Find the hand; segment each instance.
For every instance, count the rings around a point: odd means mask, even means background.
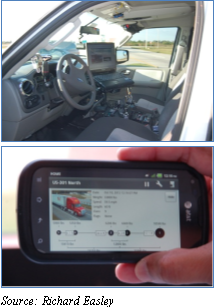
[[[203,283],[212,284],[212,200],[212,148],[192,147],[193,148],[185,147],[134,147],[122,149],[118,153],[118,157],[120,160],[143,161],[177,161],[186,163],[205,176],[207,187],[209,206],[209,243],[200,247],[192,249],[176,249],[164,252],[160,252],[152,254],[142,259],[136,264],[119,264],[116,268],[115,272],[118,279],[124,282],[131,283],[144,283],[146,282],[172,284],[176,285],[181,284],[186,284]]]

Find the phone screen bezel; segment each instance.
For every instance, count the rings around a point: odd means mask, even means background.
[[[185,176],[185,172],[187,172],[196,179],[200,187],[200,191],[198,191],[198,202],[197,223],[185,223],[185,208],[180,205],[181,234],[181,247],[190,248],[201,245],[207,242],[208,230],[207,194],[204,178],[196,171],[184,163],[164,162],[116,162],[74,161],[37,161],[27,166],[23,171],[20,177],[18,199],[18,223],[20,243],[22,249],[26,256],[35,262],[46,263],[106,263],[129,262],[135,262],[152,252],[107,252],[103,251],[97,252],[41,252],[34,246],[31,218],[31,201],[33,178],[35,171],[41,168],[54,168],[52,169],[69,168],[74,169],[77,175],[80,170],[87,175],[87,170],[92,170],[99,169],[106,170],[108,176],[116,174],[120,169],[131,170],[137,170],[141,169],[152,170],[182,170],[184,173],[182,180],[179,181],[180,197],[180,204],[190,199],[191,195],[187,195],[182,192],[186,190]],[[193,243],[192,238],[197,234],[197,240]],[[46,237],[49,238],[49,228],[47,227]],[[48,188],[46,179],[45,188]]]

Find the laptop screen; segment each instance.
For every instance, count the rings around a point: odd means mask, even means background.
[[[114,43],[88,43],[87,46],[87,54],[88,64],[90,71],[95,72],[100,72],[115,71],[116,69],[116,57]]]

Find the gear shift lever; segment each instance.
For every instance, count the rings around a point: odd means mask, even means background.
[[[42,55],[42,61],[43,59],[42,66],[42,74],[44,78],[45,86],[47,87],[51,87],[52,85],[51,81],[49,79],[49,68],[48,61],[52,59],[52,56],[50,55]]]
[[[127,104],[134,104],[133,97],[131,92],[131,88],[127,88],[127,92],[126,101]]]

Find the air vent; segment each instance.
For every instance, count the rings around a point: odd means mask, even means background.
[[[23,95],[27,95],[27,96],[31,95],[31,94],[33,91],[34,87],[33,82],[26,79],[21,79],[20,82],[19,87],[22,94]]]

